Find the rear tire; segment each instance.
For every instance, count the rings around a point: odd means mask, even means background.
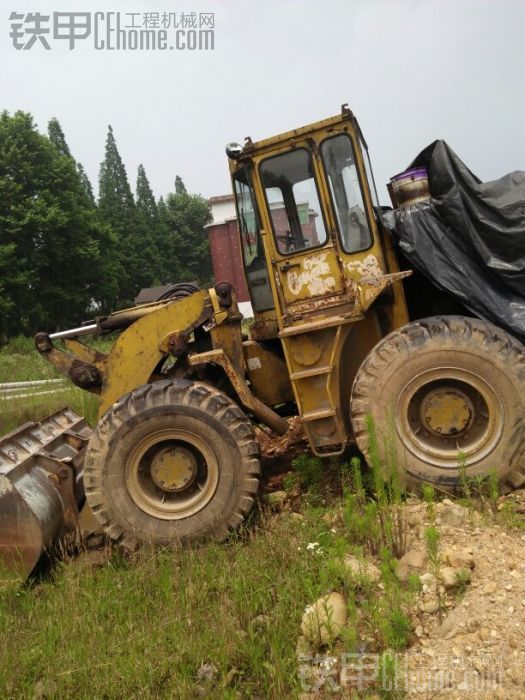
[[[519,487],[525,483],[525,349],[521,344],[496,326],[480,320],[458,316],[426,318],[409,324],[388,335],[370,353],[362,364],[354,381],[351,403],[351,421],[357,444],[369,462],[370,448],[366,417],[372,416],[377,434],[380,457],[386,462],[386,451],[394,447],[397,467],[408,487],[416,488],[424,481],[447,491],[455,491],[463,476],[458,461],[459,452],[465,455],[465,473],[467,477],[486,476],[495,470],[499,480],[506,489]]]
[[[113,539],[131,548],[138,544],[168,545],[174,543],[187,543],[208,538],[221,539],[240,526],[252,506],[258,489],[260,468],[258,456],[259,452],[251,422],[233,401],[209,385],[182,380],[156,382],[142,386],[120,399],[99,421],[88,444],[84,465],[84,481],[87,500],[98,520]]]

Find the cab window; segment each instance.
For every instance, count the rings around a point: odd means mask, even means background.
[[[260,167],[260,176],[265,191],[274,234],[279,253],[285,255],[322,245],[326,242],[327,237],[315,179],[311,155],[306,149],[296,149],[284,154],[271,157],[263,161]]]
[[[255,201],[253,189],[250,182],[248,170],[240,170],[234,174],[234,185],[245,272],[247,282],[250,292],[253,307],[255,311],[262,311],[274,308],[274,303],[267,270],[257,214],[255,207]]]
[[[349,137],[344,133],[325,140],[321,146],[321,153],[338,226],[339,234],[343,248],[346,253],[354,253],[365,249],[371,246],[372,240],[365,209],[352,143]]]

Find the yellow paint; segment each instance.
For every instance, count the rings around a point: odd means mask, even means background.
[[[158,346],[161,339],[186,331],[206,318],[212,315],[207,291],[202,291],[160,307],[137,320],[120,334],[107,358],[103,385],[100,398],[99,417],[123,395],[148,382],[156,367],[166,353]]]
[[[351,330],[351,342],[345,349],[345,359],[350,355],[361,360],[381,336],[375,312],[368,310],[387,287],[393,287],[389,303],[384,305],[382,327],[387,326],[391,330],[407,322],[408,318],[402,285],[394,275],[399,269],[390,241],[380,240],[360,145],[358,124],[350,111],[345,109],[342,114],[259,142],[248,141],[241,160],[229,162],[232,173],[239,168],[249,168],[261,222],[263,244],[275,306],[273,314],[278,327],[299,413],[303,417],[312,449],[317,450],[332,445],[335,453],[340,451],[348,436],[348,392],[360,362],[347,361],[341,365],[343,345]],[[273,236],[272,223],[258,169],[262,159],[289,151],[295,148],[305,148],[310,151],[327,235],[326,244],[314,250],[302,250],[285,254],[281,253]],[[352,140],[358,174],[361,180],[365,218],[372,237],[372,245],[366,250],[351,254],[345,252],[339,239],[337,221],[331,203],[330,190],[319,154],[322,140],[340,133],[346,133]],[[269,327],[267,317],[255,312],[256,329]],[[340,387],[341,375],[344,379],[345,396],[341,402]],[[360,334],[360,320],[364,317],[366,321]]]
[[[275,308],[256,313],[251,340],[243,342],[239,318],[221,306],[214,290],[203,291],[176,302],[117,312],[135,320],[119,337],[107,358],[102,360],[73,342],[71,348],[85,362],[96,362],[104,377],[101,393],[100,416],[124,394],[156,378],[155,369],[175,346],[174,341],[190,341],[192,332],[198,325],[209,333],[209,347],[189,348],[188,367],[189,371],[206,372],[211,364],[215,373],[224,371],[237,395],[239,403],[260,420],[281,433],[287,424],[269,408],[294,399],[313,450],[320,454],[341,453],[349,436],[348,403],[351,384],[360,363],[381,336],[407,322],[408,315],[396,256],[388,236],[382,240],[376,222],[359,139],[359,127],[351,112],[345,111],[340,115],[256,143],[248,142],[239,161],[230,161],[230,171],[247,167],[251,173],[261,231],[261,239]],[[321,246],[282,254],[274,239],[271,216],[258,172],[262,159],[302,147],[310,152],[327,241]],[[361,214],[371,233],[372,243],[367,250],[349,254],[344,251],[338,233],[337,219],[331,203],[330,189],[319,154],[324,139],[345,132],[353,142],[357,174],[361,181],[364,210]],[[50,360],[65,370],[71,363],[50,353]],[[438,407],[431,406],[432,422],[444,420]],[[378,304],[376,300],[388,287],[389,291]]]

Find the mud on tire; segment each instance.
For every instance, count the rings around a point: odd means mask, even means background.
[[[508,334],[488,322],[460,316],[424,318],[400,328],[383,339],[364,360],[354,380],[351,403],[351,421],[357,445],[368,460],[370,449],[366,417],[371,415],[378,435],[378,444],[382,459],[388,446],[395,449],[397,466],[408,486],[416,489],[424,481],[450,491],[457,488],[462,476],[458,458],[460,452],[465,455],[466,477],[485,476],[495,470],[505,490],[525,484],[525,348]]]
[[[209,385],[183,380],[153,382],[138,388],[120,399],[99,421],[88,444],[84,466],[84,481],[87,500],[98,520],[113,539],[129,547],[139,544],[168,545],[178,542],[186,543],[209,538],[222,539],[239,527],[251,508],[258,489],[260,468],[258,447],[251,422],[233,401]]]

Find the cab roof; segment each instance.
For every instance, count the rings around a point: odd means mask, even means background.
[[[261,140],[254,142],[250,137],[246,137],[242,152],[237,160],[240,161],[247,157],[251,157],[257,153],[271,150],[280,145],[316,131],[325,129],[329,129],[346,121],[350,121],[357,125],[357,122],[351,110],[344,103],[340,114],[318,121],[296,129],[292,130]]]

